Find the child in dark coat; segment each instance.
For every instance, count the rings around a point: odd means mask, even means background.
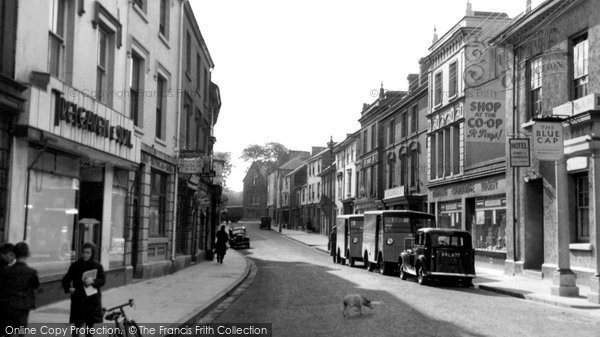
[[[93,243],[87,242],[82,245],[81,258],[71,265],[67,273],[62,280],[62,285],[65,292],[71,295],[70,317],[68,321],[78,327],[85,325],[90,328],[96,323],[103,323],[103,318],[100,289],[105,283],[105,279],[102,265],[94,259],[96,252],[96,247]],[[85,272],[96,270],[96,278],[84,277]]]
[[[29,311],[35,308],[35,291],[40,285],[36,270],[26,265],[26,261],[30,254],[28,245],[24,242],[20,242],[14,246],[13,250],[16,261],[11,265],[5,266],[0,272],[0,320],[1,318],[0,327],[10,326],[15,327],[27,327]],[[1,332],[4,333],[4,328]]]

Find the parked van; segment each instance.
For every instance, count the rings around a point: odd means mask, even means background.
[[[362,246],[363,214],[351,214],[349,215],[341,215],[337,216],[336,223],[335,244],[332,245],[332,254],[336,263],[345,264],[346,260],[348,260],[350,266],[354,267],[356,261],[362,261]]]
[[[435,222],[435,216],[432,214],[408,210],[382,210],[378,211],[368,211],[364,213],[364,221],[362,247],[363,259],[370,272],[378,265],[381,274],[388,274],[397,269],[401,260],[401,253],[407,249],[413,247],[415,234],[418,229],[428,227],[436,227]]]

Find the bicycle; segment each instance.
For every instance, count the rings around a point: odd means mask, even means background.
[[[102,309],[105,314],[105,319],[110,321],[114,321],[116,328],[116,333],[111,336],[118,337],[142,337],[139,326],[133,319],[129,319],[124,311],[124,307],[128,306],[133,307],[134,303],[133,299],[129,299],[127,303],[122,304],[109,309]]]

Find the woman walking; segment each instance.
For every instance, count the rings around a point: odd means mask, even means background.
[[[72,264],[67,273],[62,280],[62,285],[65,292],[71,294],[71,302],[69,323],[73,323],[75,327],[81,327],[85,324],[89,329],[96,323],[103,323],[103,318],[100,288],[105,284],[105,280],[103,268],[99,262],[95,260],[96,247],[93,243],[87,242],[83,244],[80,259]],[[72,336],[78,336],[78,332],[74,332]],[[86,336],[90,337],[92,335],[86,333]]]
[[[225,231],[225,226],[221,226],[220,231],[217,232],[216,239],[216,248],[217,262],[222,264],[223,263],[223,259],[226,253],[227,248],[226,244],[229,240],[229,236],[228,235]]]

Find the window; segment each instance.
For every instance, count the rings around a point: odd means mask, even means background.
[[[149,232],[150,236],[165,236],[166,209],[167,181],[167,175],[158,171],[152,170],[151,175],[151,188],[149,213]]]
[[[255,186],[257,182],[258,178],[258,173],[254,173],[253,177],[252,178],[252,186]]]
[[[440,72],[435,75],[435,91],[434,105],[440,105],[442,102],[443,86],[442,82],[443,78],[443,76],[442,72]]]
[[[196,88],[199,94],[201,91],[201,86],[202,82],[201,75],[202,68],[201,67],[201,58],[200,54],[197,54],[196,62],[197,66],[196,71],[196,78],[197,76],[196,83]]]
[[[203,69],[205,86],[204,89],[204,102],[207,103],[209,94],[209,79],[208,72],[206,68]]]
[[[98,41],[97,72],[97,76],[96,99],[105,104],[109,103],[110,94],[109,83],[111,73],[110,64],[110,56],[112,52],[109,32],[100,25],[98,28]]]
[[[160,0],[159,26],[159,31],[164,37],[168,38],[168,32],[169,12],[169,8],[168,4],[169,0]]]
[[[342,174],[338,174],[337,179],[337,192],[338,200],[341,200],[343,195],[343,176]]]
[[[408,127],[408,112],[406,111],[402,113],[402,137],[406,137],[408,132],[407,133]]]
[[[399,157],[400,158],[399,162],[400,166],[399,172],[400,178],[400,186],[402,186],[406,185],[407,181],[406,182],[407,172],[407,166],[408,168],[407,162],[407,158],[406,153],[401,153]]]
[[[195,139],[196,145],[196,149],[199,150],[203,149],[203,145],[202,142],[203,138],[201,136],[202,132],[201,125],[201,114],[199,109],[196,109],[195,129],[196,135]]]
[[[139,104],[140,100],[141,82],[141,76],[144,72],[143,71],[143,60],[136,52],[132,52],[130,80],[130,116],[136,126],[141,126],[141,119],[140,112],[141,110]]]
[[[186,94],[184,107],[185,121],[185,148],[188,150],[192,149],[192,140],[191,127],[193,115],[192,108],[192,99]]]
[[[141,0],[133,0],[133,3],[138,7],[141,9],[144,9],[143,2],[145,1]]]
[[[370,175],[369,180],[370,180],[369,187],[369,194],[371,197],[375,197],[376,193],[376,174],[375,167],[371,167],[369,170]]]
[[[437,147],[437,143],[436,134],[433,134],[429,136],[430,142],[430,179],[432,180],[436,178],[437,176],[437,151],[436,153]]]
[[[186,72],[188,76],[191,76],[191,54],[192,50],[191,39],[190,31],[186,32]]]
[[[452,163],[452,173],[455,175],[460,174],[460,124],[452,126]]]
[[[537,58],[530,61],[529,71],[530,79],[529,107],[529,118],[531,118],[540,115],[542,112],[542,61],[541,57],[537,57]]]
[[[363,135],[363,151],[362,149],[363,154],[367,153],[368,151],[368,130],[364,130]]]
[[[352,172],[350,169],[347,173],[346,191],[346,196],[349,197],[350,197],[352,192],[351,190],[352,176]]]
[[[395,160],[389,160],[388,163],[388,189],[395,187]]]
[[[409,179],[411,188],[412,187],[416,187],[417,186],[418,178],[418,158],[417,151],[411,151],[410,156],[410,179]]]
[[[447,128],[443,131],[444,135],[444,175],[446,176],[450,176],[452,172],[451,151],[452,150],[451,143],[451,139],[450,128]]]
[[[457,93],[457,86],[458,82],[457,77],[457,61],[454,62],[449,65],[449,97],[454,97]]]
[[[376,126],[374,123],[371,127],[371,149],[375,149],[377,146],[377,141],[376,134],[377,134],[376,130]]]
[[[321,183],[318,183],[317,186],[317,198],[320,198],[321,187]]]
[[[394,142],[395,138],[395,118],[392,118],[389,122],[389,131],[388,136],[389,134],[388,141],[388,142],[391,146]]]
[[[588,95],[588,55],[589,51],[588,37],[586,33],[574,39],[573,44],[573,100]]]
[[[157,83],[156,116],[156,138],[164,139],[165,133],[164,116],[166,96],[166,92],[167,80],[159,74],[157,78]]]
[[[437,143],[437,174],[439,178],[443,177],[444,173],[444,133],[442,132],[438,132],[436,137]]]
[[[588,173],[586,172],[576,176],[576,205],[577,241],[582,242],[589,242],[589,186]]]
[[[48,69],[50,74],[58,78],[63,78],[64,71],[65,51],[65,40],[66,36],[65,32],[66,28],[66,15],[67,7],[64,0],[49,0],[50,9],[49,12],[50,16],[49,21],[49,46]]]
[[[411,114],[411,133],[414,133],[418,131],[418,106],[416,105],[412,107]]]

